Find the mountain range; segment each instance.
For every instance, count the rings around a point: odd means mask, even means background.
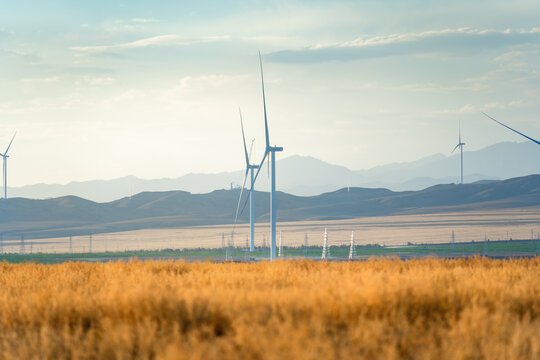
[[[235,188],[230,190],[218,190],[205,194],[194,194],[184,191],[146,192],[105,203],[99,203],[73,196],[41,200],[21,198],[0,199],[0,233],[7,236],[19,236],[23,234],[27,238],[67,236],[151,228],[181,227],[203,225],[232,224],[240,190]],[[460,185],[452,184],[437,185],[418,191],[407,191],[397,192],[381,188],[345,188],[315,196],[299,196],[281,192],[277,193],[278,221],[325,220],[387,215],[485,209],[520,208],[540,205],[540,174],[500,181],[483,181],[476,183]],[[269,194],[256,191],[256,212],[258,222],[268,220]],[[248,222],[248,210],[241,214],[239,222]]]
[[[354,187],[382,187],[395,191],[418,190],[438,184],[456,182],[459,175],[459,162],[456,154],[451,156],[437,154],[411,162],[395,163],[364,170],[353,171],[345,167],[328,163],[309,156],[292,156],[277,161],[278,174],[277,185],[279,190],[295,195],[310,196],[332,191],[349,186]],[[22,197],[34,199],[44,199],[72,195],[98,202],[108,202],[138,193],[149,191],[169,191],[180,190],[195,193],[206,193],[219,189],[229,189],[242,183],[244,170],[211,174],[200,174],[192,173],[173,179],[162,179],[146,180],[131,176],[108,180],[97,180],[69,183],[64,185],[40,184],[9,188],[9,197]],[[469,183],[488,179],[492,180],[503,179],[540,173],[539,147],[531,142],[502,142],[477,151],[466,151],[464,155],[464,181]],[[263,169],[257,183],[257,189],[264,190],[269,189],[267,171]]]

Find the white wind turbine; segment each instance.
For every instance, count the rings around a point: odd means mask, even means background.
[[[460,150],[460,184],[463,184],[463,147],[465,144],[466,143],[462,142],[461,138],[460,123],[459,126],[459,139],[458,143],[454,149],[453,149],[452,153],[457,149],[459,148]]]
[[[15,137],[16,133],[15,133],[12,138],[8,146],[3,154],[0,153],[0,157],[1,155],[3,159],[3,180],[4,194],[4,198],[7,199],[7,158],[9,157],[8,152],[13,141]]]
[[[271,241],[270,261],[276,259],[276,186],[275,153],[283,151],[283,147],[272,146],[270,145],[266,106],[263,71],[261,55],[259,51],[259,56],[261,76],[263,103],[265,126],[265,134],[266,146],[264,154],[254,179],[253,183],[254,183],[260,171],[262,166],[268,155],[270,152],[271,181],[270,204]]]
[[[255,252],[254,243],[254,231],[255,215],[254,213],[255,209],[255,205],[254,174],[254,170],[260,167],[257,165],[251,165],[250,160],[251,151],[253,147],[253,140],[251,146],[250,153],[248,154],[245,138],[242,115],[240,108],[239,110],[243,143],[245,159],[246,163],[246,170],[245,175],[239,197],[236,211],[235,220],[235,225],[238,218],[243,191],[246,183],[247,178],[249,172],[251,178],[249,195],[250,203],[250,252]]]

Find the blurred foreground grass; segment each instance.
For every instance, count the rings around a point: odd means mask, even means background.
[[[449,260],[425,259],[402,261],[395,259],[375,259],[363,262],[317,262],[305,260],[250,263],[198,263],[143,261],[95,263],[71,262],[53,265],[0,263],[0,358],[71,359],[162,359],[282,359],[286,358],[319,359],[359,358],[374,359],[539,359],[540,352],[540,257],[532,259],[508,260],[490,260],[482,258]]]

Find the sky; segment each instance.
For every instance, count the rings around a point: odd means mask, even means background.
[[[245,1],[75,1],[0,0],[0,149],[2,153],[16,130],[8,161],[9,186],[116,178],[131,175],[149,179],[236,170],[244,167],[238,107],[242,109],[248,146],[254,137],[252,157],[257,163],[264,152],[264,130],[258,50],[262,53],[271,144],[285,147],[277,159],[293,155],[308,155],[355,170],[365,169],[389,163],[410,161],[436,153],[450,154],[458,141],[459,121],[466,150],[476,150],[501,141],[520,141],[524,140],[481,115],[482,111],[531,136],[540,138],[540,4],[539,0],[497,1]]]

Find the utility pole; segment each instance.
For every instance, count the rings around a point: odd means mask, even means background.
[[[24,236],[25,235],[21,234],[20,249],[20,255],[24,255],[25,251]]]
[[[324,240],[322,252],[321,259],[326,260],[330,257],[330,253],[328,245],[328,241],[327,230],[325,227],[324,238]]]
[[[308,235],[306,231],[304,239],[304,256],[307,257],[309,244],[308,243]]]
[[[230,261],[232,259],[231,250],[231,241],[230,236],[227,240],[226,252],[226,256],[225,257],[226,261]]]
[[[245,260],[247,261],[249,257],[248,254],[250,251],[249,239],[247,235],[246,237],[246,241],[245,252]]]
[[[278,257],[283,257],[283,252],[282,235],[282,231],[280,231],[279,242],[279,250]]]
[[[225,237],[224,233],[222,233],[221,244],[222,251],[224,252],[226,251],[225,246]]]
[[[355,245],[354,238],[354,231],[351,232],[350,249],[349,256],[349,260],[353,260],[356,255]]]

